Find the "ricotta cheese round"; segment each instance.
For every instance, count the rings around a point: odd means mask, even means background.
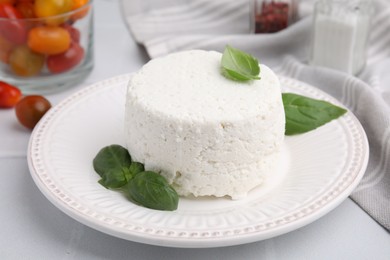
[[[180,195],[204,196],[209,195],[220,197],[228,195],[234,199],[243,197],[252,189],[274,174],[284,137],[285,125],[285,118],[279,81],[276,75],[266,65],[260,65],[260,79],[246,82],[238,82],[225,78],[221,73],[221,52],[193,50],[173,54],[150,61],[130,79],[126,98],[125,117],[125,135],[127,146],[133,160],[143,163],[146,170],[153,170],[164,176]]]

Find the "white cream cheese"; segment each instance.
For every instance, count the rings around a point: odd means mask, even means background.
[[[152,60],[131,78],[128,87],[125,112],[125,134],[128,148],[133,160],[144,163],[146,169],[160,172],[173,186],[180,195],[186,196],[192,194],[196,196],[213,195],[219,197],[227,195],[236,198],[246,196],[247,192],[262,183],[267,176],[273,174],[284,138],[285,118],[281,95],[280,84],[275,74],[266,65],[261,65],[261,79],[244,83],[232,81],[221,75],[220,70],[221,53],[195,50],[177,53]]]

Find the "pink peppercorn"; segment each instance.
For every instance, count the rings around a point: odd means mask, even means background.
[[[293,5],[292,1],[259,0],[255,0],[254,13],[255,33],[270,33],[277,32],[287,27],[291,19]]]

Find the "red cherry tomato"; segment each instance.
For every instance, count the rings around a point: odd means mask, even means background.
[[[80,63],[84,56],[84,49],[77,43],[72,43],[70,48],[65,52],[57,55],[54,55],[48,56],[47,61],[47,66],[50,72],[55,73],[60,73],[69,70],[74,67]]]
[[[45,56],[41,54],[32,51],[26,46],[22,45],[14,48],[11,52],[9,58],[9,62],[11,70],[17,75],[22,76],[31,76],[35,75],[39,73],[43,67],[45,62]]]
[[[0,0],[0,4],[14,4],[15,2],[15,0]]]
[[[52,55],[62,53],[66,51],[70,47],[71,39],[69,32],[65,29],[61,27],[53,26],[39,26],[41,27],[36,27],[30,30],[28,36],[28,45],[30,49],[36,52],[43,54]]]
[[[15,8],[9,4],[0,4],[0,18],[7,18],[10,20],[0,20],[0,35],[2,35],[8,40],[13,43],[18,44],[22,44],[26,42],[27,38],[27,29],[23,21],[17,19],[22,19],[23,15]]]
[[[74,42],[79,43],[80,39],[80,31],[76,28],[68,24],[65,24],[61,26],[68,31],[70,35],[72,42]]]
[[[5,82],[1,81],[0,82],[0,107],[3,108],[10,108],[16,105],[21,98],[22,96],[22,92],[16,87]]]
[[[6,39],[4,37],[0,36],[0,61],[5,62],[3,63],[8,63],[9,59],[9,56],[13,46],[13,44]]]
[[[32,2],[26,1],[20,2],[22,1],[18,1],[15,7],[22,14],[24,18],[34,18],[36,17],[34,9],[34,3]]]
[[[19,122],[24,126],[29,129],[33,129],[38,122],[43,116],[51,107],[51,105],[49,101],[43,97],[36,95],[27,96],[22,99],[16,104],[15,108],[16,116]]]

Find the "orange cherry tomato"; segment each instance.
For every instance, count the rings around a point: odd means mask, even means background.
[[[28,35],[28,46],[34,51],[42,54],[53,55],[61,53],[66,51],[70,47],[71,39],[69,32],[65,29],[61,27],[47,26],[36,27],[31,29]]]
[[[72,11],[76,10],[73,15],[71,15],[71,19],[74,21],[82,18],[86,16],[90,8],[90,6],[82,8],[81,7],[85,6],[89,1],[90,0],[73,0]],[[81,8],[79,9],[81,10],[77,10],[77,9]]]
[[[88,0],[72,0],[72,10],[75,10],[85,5],[90,1]]]
[[[51,108],[50,102],[45,98],[41,96],[35,95],[27,96],[22,99],[16,104],[15,109],[16,116],[19,122],[24,126],[29,129],[33,129],[46,112]]]
[[[22,92],[16,87],[5,82],[1,81],[0,82],[0,107],[3,108],[10,108],[16,105],[21,98],[22,96]]]
[[[1,19],[0,24],[0,35],[4,36],[7,40],[13,43],[18,44],[22,44],[26,42],[27,36],[27,29],[23,20],[18,20],[23,18],[22,14],[12,5],[8,4],[0,4],[0,18],[7,18],[5,19]]]
[[[13,46],[13,44],[8,41],[8,40],[1,36],[0,37],[0,61],[5,62],[3,63],[8,63],[9,59],[9,56]]]
[[[72,0],[35,0],[34,7],[35,13],[37,17],[47,17],[59,15],[64,14],[72,10],[72,6],[73,4]],[[61,17],[51,18],[46,19],[46,23],[50,25],[58,25],[63,23],[70,17],[66,16]]]
[[[27,46],[21,45],[22,46],[15,47],[12,51],[9,58],[9,62],[11,69],[16,75],[23,76],[31,76],[35,75],[39,73],[43,67],[45,62],[45,56],[34,52],[30,50]]]
[[[54,55],[48,56],[47,61],[47,66],[50,72],[55,73],[61,73],[71,69],[80,63],[84,56],[84,50],[78,43],[74,42],[71,46],[66,52],[56,55]]]
[[[35,12],[34,9],[34,4],[35,3],[26,1],[22,2],[18,1],[16,5],[15,6],[18,11],[22,14],[24,18],[36,18]]]

